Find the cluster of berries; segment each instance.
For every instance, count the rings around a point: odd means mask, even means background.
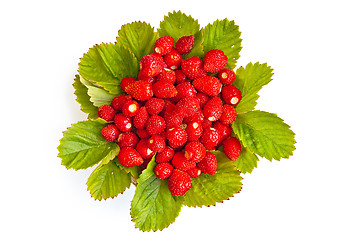
[[[231,136],[232,130],[230,124],[235,121],[237,113],[234,107],[241,99],[241,91],[231,84],[235,79],[235,74],[233,70],[225,68],[228,59],[222,50],[214,49],[206,53],[203,60],[195,56],[183,60],[182,55],[189,53],[193,47],[194,36],[182,36],[174,45],[174,38],[165,35],[157,40],[154,47],[155,53],[143,57],[140,61],[140,71],[137,80],[131,77],[123,78],[120,84],[122,89],[127,93],[118,96],[113,99],[111,105],[103,105],[98,110],[98,117],[110,122],[100,132],[107,141],[116,141],[121,148],[118,157],[121,164],[126,167],[139,166],[146,167],[152,157],[157,152],[155,160],[157,164],[154,170],[156,176],[161,179],[168,179],[168,184],[170,191],[173,195],[184,195],[192,186],[192,178],[198,177],[202,173],[215,175],[217,167],[217,160],[215,154],[206,150],[213,150],[222,145],[225,154],[232,162],[239,157],[241,150],[241,145],[237,138]]]

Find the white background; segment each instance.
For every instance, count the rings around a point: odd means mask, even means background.
[[[360,120],[361,43],[360,30],[361,16],[358,1],[182,1],[43,1],[2,1],[0,7],[0,39],[1,119],[0,216],[0,239],[222,239],[228,238],[247,239],[361,239],[361,187]],[[157,28],[164,15],[173,10],[180,10],[198,19],[201,26],[225,17],[236,22],[242,31],[243,47],[238,66],[245,65],[249,62],[266,62],[274,68],[274,80],[261,90],[258,109],[276,113],[288,123],[296,133],[297,149],[292,157],[273,163],[262,158],[252,174],[245,175],[243,191],[230,200],[211,208],[183,208],[175,223],[161,232],[143,233],[134,228],[129,212],[134,187],[117,198],[101,202],[91,199],[85,183],[92,169],[81,171],[65,170],[57,156],[57,147],[63,131],[73,123],[86,118],[81,112],[73,94],[72,83],[79,59],[93,44],[104,42],[114,42],[121,25],[134,21],[143,20]]]

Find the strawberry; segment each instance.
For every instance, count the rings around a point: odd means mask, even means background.
[[[204,70],[208,72],[213,73],[220,71],[227,63],[228,59],[226,55],[225,55],[223,51],[216,49],[212,49],[205,54],[204,59]]]
[[[182,60],[182,56],[173,48],[172,49],[169,53],[164,56],[164,61],[166,64],[166,66],[173,70],[177,69],[181,64]]]
[[[154,170],[155,176],[159,178],[160,179],[167,179],[171,174],[173,170],[173,166],[169,163],[167,162],[163,162],[165,163],[161,163],[156,166],[155,166]]]
[[[191,178],[195,178],[199,176],[200,176],[201,172],[201,170],[196,167],[195,167],[193,168],[192,168],[186,171],[186,172]]]
[[[115,124],[120,131],[123,132],[130,132],[133,124],[131,118],[124,115],[120,113],[119,113],[115,115],[114,120]]]
[[[200,92],[199,91],[196,95],[196,97],[199,101],[201,109],[202,107],[203,109],[203,107],[209,100],[210,99],[208,95],[204,93]]]
[[[165,149],[166,143],[165,145],[165,140],[159,135],[153,135],[152,137],[148,139],[148,147],[154,152],[161,152]]]
[[[184,74],[182,70],[177,70],[175,71],[176,79],[176,83],[179,83],[177,84],[185,82],[187,79],[186,75]]]
[[[164,117],[166,124],[167,128],[171,128],[179,126],[182,123],[183,119],[183,115],[180,113],[174,110],[170,110],[165,112]]]
[[[193,57],[186,59],[183,60],[181,64],[181,67],[184,74],[189,78],[193,80],[194,79],[206,76],[207,74],[203,68],[203,63],[201,59],[199,57],[193,56]]]
[[[206,76],[204,77],[198,78],[193,81],[193,83],[192,83],[196,90],[198,90],[198,91],[206,94],[209,96],[214,96],[218,95],[221,91],[222,86],[221,82],[217,78],[210,76]]]
[[[167,129],[166,134],[167,139],[170,147],[176,148],[179,147],[183,146],[186,143],[187,139],[187,135],[185,130],[178,126],[175,127]]]
[[[172,160],[172,165],[177,169],[184,171],[186,171],[192,168],[196,167],[196,163],[192,161],[190,161],[185,158],[185,154],[182,152],[176,152]]]
[[[161,73],[157,76],[157,81],[164,80],[168,81],[173,84],[174,84],[176,80],[176,76],[174,71],[168,68],[164,68]]]
[[[132,97],[130,95],[122,94],[120,95],[119,95],[113,98],[111,105],[115,110],[119,111],[123,110],[122,109],[123,104],[127,101],[132,100]]]
[[[113,124],[109,124],[102,128],[101,133],[105,140],[112,142],[116,140],[118,137],[120,132],[119,131],[117,127]]]
[[[147,111],[150,115],[157,115],[163,110],[164,104],[164,100],[159,98],[153,98],[155,97],[151,98],[146,102],[145,107]]]
[[[132,117],[136,115],[139,109],[139,103],[133,100],[129,100],[124,103],[122,107],[122,112],[125,116]]]
[[[197,164],[197,168],[201,170],[204,174],[205,173],[212,175],[216,174],[217,166],[217,161],[216,157],[213,153],[209,152],[206,152],[206,154],[204,158]]]
[[[192,185],[192,181],[189,175],[186,173],[177,169],[174,169],[170,177],[169,176],[168,185],[169,189],[172,195],[179,196],[183,195],[190,189]]]
[[[204,105],[203,112],[205,118],[212,122],[216,121],[221,117],[223,110],[222,100],[218,97],[217,96],[212,98]]]
[[[125,88],[126,93],[130,95],[135,99],[139,101],[144,101],[152,97],[153,96],[152,85],[149,83],[143,80],[140,80],[136,81],[126,87]]]
[[[222,141],[230,136],[231,136],[232,130],[232,128],[228,125],[226,125],[218,121],[214,123],[213,128],[217,130],[220,136],[219,141],[217,145],[220,143],[222,143]]]
[[[160,55],[164,55],[170,52],[174,44],[174,40],[172,37],[168,36],[164,36],[160,38],[155,42],[154,49],[155,52]]]
[[[186,117],[184,118],[183,122],[187,124],[192,123],[190,122],[195,122],[202,123],[205,119],[203,113],[201,109],[197,110],[192,116]]]
[[[143,163],[143,159],[141,156],[134,148],[130,147],[124,147],[122,148],[121,148],[118,155],[118,159],[121,165],[128,167],[138,166],[142,164]]]
[[[200,138],[200,142],[204,145],[207,150],[214,150],[215,146],[217,146],[219,142],[220,137],[218,131],[215,129],[210,127],[205,129],[204,130],[202,135]]]
[[[223,111],[221,116],[219,120],[224,124],[230,124],[234,122],[237,116],[237,113],[234,107],[230,106],[232,105],[225,104],[223,107]]]
[[[232,161],[233,161],[237,160],[240,155],[241,151],[241,145],[238,139],[234,137],[230,137],[223,141],[223,149],[226,156]]]
[[[140,108],[136,114],[133,119],[134,126],[138,129],[144,129],[149,118],[149,115],[146,109],[146,107],[140,107]]]
[[[181,54],[186,54],[190,52],[193,47],[194,40],[194,36],[192,35],[190,36],[184,36],[178,39],[178,40],[175,45],[177,51]]]
[[[162,152],[158,153],[157,152],[156,158],[157,159],[155,159],[157,163],[167,162],[170,161],[173,157],[175,153],[173,149],[168,146],[166,146]]]
[[[152,54],[144,56],[141,58],[139,66],[140,66],[140,71],[143,76],[149,77],[153,77],[157,75],[161,72],[164,67],[165,63],[164,63],[162,58],[159,54],[153,53],[155,54]]]
[[[164,80],[160,80],[160,81],[155,82],[152,87],[153,87],[154,95],[159,98],[169,98],[173,97],[177,95],[177,91],[173,84],[168,81]]]
[[[141,139],[138,143],[136,147],[137,152],[140,154],[143,159],[148,159],[152,158],[155,153],[148,147],[148,140],[146,139]]]
[[[136,79],[132,77],[126,77],[122,79],[120,83],[120,86],[123,91],[125,91],[125,88],[129,85],[136,81]]]
[[[196,163],[201,161],[205,156],[206,152],[206,149],[202,143],[195,141],[193,142],[189,142],[185,147],[185,155],[184,155],[187,160],[191,161]]]
[[[146,129],[149,134],[152,135],[158,134],[165,130],[165,122],[163,118],[158,115],[152,115],[148,120],[146,124]]]
[[[233,70],[229,69],[223,69],[219,71],[218,76],[219,80],[225,85],[229,85],[233,83],[236,77],[235,72]]]
[[[204,119],[204,120],[201,124],[202,128],[205,129],[211,127],[213,122],[209,121],[208,119]]]
[[[222,100],[223,99],[225,103],[233,105],[237,105],[241,99],[242,98],[241,91],[233,85],[227,85],[222,88],[222,93],[221,91],[222,96]]]
[[[135,148],[137,144],[139,141],[139,139],[135,133],[131,132],[126,132],[128,133],[121,133],[118,138],[118,144],[121,148],[124,147],[131,147]]]
[[[187,117],[191,116],[199,110],[200,108],[198,99],[195,97],[189,96],[191,97],[186,97],[181,99],[177,104],[176,107],[176,111],[180,113],[182,116]]]
[[[188,97],[195,97],[196,95],[196,91],[192,84],[189,82],[185,82],[178,84],[176,87],[177,92],[178,92],[176,96],[175,97],[178,101],[183,98]]]
[[[201,124],[200,124],[196,122],[192,122],[188,124],[185,130],[187,134],[188,140],[189,141],[195,141],[199,139],[203,132],[203,128],[202,128]]]
[[[137,136],[141,139],[147,139],[151,137],[151,135],[144,129],[137,129],[136,132]]]
[[[113,108],[112,106],[108,105],[103,105],[98,108],[98,116],[106,121],[113,121],[114,118],[116,114],[116,112]]]

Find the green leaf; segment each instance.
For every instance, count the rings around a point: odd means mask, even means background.
[[[130,50],[119,44],[116,45],[111,43],[107,44],[103,43],[92,48],[81,58],[79,65],[79,74],[85,79],[102,87],[110,93],[113,94],[118,95],[123,92],[120,87],[120,82],[122,78],[130,76],[133,77],[137,77],[139,69],[138,61],[134,55]]]
[[[185,194],[184,199],[184,205],[191,207],[198,207],[214,205],[218,202],[222,202],[228,199],[237,193],[241,191],[242,186],[240,172],[236,170],[234,165],[222,152],[218,151],[213,151],[217,158],[217,172],[215,175],[211,175],[203,173],[198,177],[192,179],[192,188]]]
[[[189,58],[195,56],[202,57],[200,58],[204,57],[203,45],[204,37],[204,31],[202,28],[199,32],[194,35],[195,39],[194,40],[193,48],[192,49],[185,57],[185,58]]]
[[[142,22],[134,22],[122,26],[120,30],[118,31],[117,44],[120,44],[129,49],[135,56],[139,60],[145,55],[152,53],[153,51],[154,44],[158,37],[156,32],[155,34],[154,29],[148,23]]]
[[[241,171],[243,173],[252,173],[253,169],[257,167],[257,163],[259,160],[257,156],[253,153],[249,151],[247,147],[242,146],[241,154],[240,155],[236,161],[234,161],[234,163],[237,169]]]
[[[123,193],[126,189],[130,187],[131,181],[130,174],[123,170],[119,168],[115,161],[112,161],[107,164],[101,165],[94,170],[90,176],[87,182],[88,190],[90,191],[91,195],[94,199],[99,200],[116,197],[119,193]]]
[[[103,105],[110,105],[114,97],[118,96],[117,95],[111,94],[102,88],[94,84],[89,81],[85,80],[84,78],[80,77],[80,80],[87,89],[87,95],[90,96],[90,101],[92,102],[94,106],[99,107]]]
[[[254,110],[255,106],[256,106],[257,102],[256,102],[259,97],[257,93],[263,86],[269,83],[272,79],[273,73],[273,69],[265,63],[261,64],[258,62],[254,64],[250,63],[245,67],[240,67],[236,72],[236,78],[232,85],[236,86],[240,90],[242,94],[242,98],[236,109],[238,113],[246,112]]]
[[[75,90],[74,94],[76,95],[76,101],[80,104],[82,112],[88,113],[88,119],[94,119],[98,117],[97,110],[98,112],[97,106],[96,108],[90,100],[90,96],[88,94],[88,89],[85,85],[81,83],[79,75],[76,75],[74,81],[73,86]]]
[[[279,160],[282,158],[287,158],[292,155],[295,148],[295,134],[285,122],[275,114],[261,111],[252,111],[243,114],[239,114],[236,120],[232,125],[233,131],[242,142],[245,147],[249,149],[252,153],[255,153],[270,160],[274,159]]]
[[[181,197],[173,196],[168,189],[168,185],[166,180],[162,180],[156,177],[153,170],[156,164],[154,156],[147,168],[142,173],[139,178],[134,197],[131,204],[131,211],[132,221],[135,222],[135,227],[136,227],[143,231],[152,231],[161,230],[165,228],[175,221],[176,217],[178,216],[182,206],[183,198]]]
[[[74,124],[63,133],[63,137],[60,141],[60,144],[58,148],[59,153],[58,156],[62,159],[62,163],[67,169],[72,168],[76,170],[88,168],[102,161],[104,165],[114,158],[118,154],[120,149],[117,143],[106,141],[102,136],[100,130],[108,123],[100,118],[96,120],[92,120],[82,121]]]
[[[228,58],[228,62],[226,66],[227,67],[232,69],[235,68],[237,60],[240,56],[239,52],[242,50],[241,43],[242,39],[240,38],[241,34],[239,30],[239,26],[235,25],[234,21],[230,21],[227,19],[222,20],[216,20],[213,24],[209,24],[205,27],[204,32],[204,43],[203,41],[204,52],[206,53],[212,49],[218,49],[223,51]]]

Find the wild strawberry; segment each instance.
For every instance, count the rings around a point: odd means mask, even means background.
[[[159,178],[160,179],[167,179],[171,174],[173,170],[173,166],[169,163],[167,162],[163,162],[165,163],[161,163],[155,166],[154,170],[155,176]]]
[[[185,130],[178,126],[175,127],[167,129],[166,134],[167,139],[170,147],[175,148],[183,146],[186,143],[187,139],[187,135]]]
[[[173,70],[177,69],[181,64],[182,60],[182,56],[173,48],[172,49],[169,53],[165,55],[163,59],[167,66]]]
[[[115,115],[114,120],[116,127],[122,132],[130,132],[133,125],[132,122],[131,118],[124,115],[120,113],[119,113]]]
[[[212,175],[216,174],[217,166],[217,161],[216,157],[213,153],[209,152],[207,152],[204,158],[197,164],[197,168],[201,170],[204,174],[205,173]]]
[[[204,105],[203,112],[205,118],[212,122],[216,121],[221,117],[223,110],[222,100],[218,97],[217,96],[212,98]]]
[[[215,146],[219,143],[219,139],[220,137],[218,131],[215,129],[210,127],[206,129],[205,128],[202,135],[200,138],[200,142],[204,145],[207,150],[214,150]]]
[[[116,114],[116,111],[109,105],[103,105],[98,108],[98,116],[106,121],[113,121],[114,118]]]
[[[184,155],[187,160],[191,161],[196,163],[201,161],[205,156],[206,152],[206,149],[202,143],[195,141],[193,142],[189,142],[185,147],[185,153]]]
[[[139,138],[137,137],[135,133],[131,132],[126,132],[128,133],[121,133],[118,138],[118,144],[121,148],[124,147],[131,147],[135,148],[138,142],[139,142]]]
[[[120,83],[120,86],[123,91],[125,91],[125,88],[129,85],[135,82],[136,80],[135,78],[131,77],[126,77],[122,79]]]
[[[230,137],[223,141],[223,149],[226,156],[232,161],[233,161],[237,160],[240,155],[241,151],[241,145],[238,139],[234,137]]]
[[[242,98],[241,91],[233,85],[227,85],[222,88],[222,99],[223,99],[225,103],[233,105],[237,105],[241,99]]]
[[[181,64],[181,67],[184,74],[189,78],[193,80],[194,79],[206,76],[207,74],[203,68],[203,63],[201,59],[199,57],[193,56],[193,57],[186,59],[183,60]]]
[[[148,140],[146,139],[141,139],[138,143],[136,147],[137,152],[140,154],[143,159],[148,159],[152,158],[155,153],[148,147]]]
[[[149,115],[146,109],[146,107],[140,107],[138,111],[134,117],[133,120],[134,126],[138,129],[144,129],[149,118]]]
[[[150,115],[157,115],[163,110],[164,104],[164,100],[159,98],[153,98],[155,97],[151,98],[146,102],[145,107],[147,111]]]
[[[195,97],[184,97],[186,98],[182,98],[177,104],[176,107],[176,111],[178,111],[182,116],[187,117],[191,116],[199,110],[200,108],[198,99]]]
[[[190,161],[185,158],[185,154],[182,152],[176,152],[172,160],[172,165],[177,169],[184,171],[186,171],[192,168],[196,167],[196,163],[192,161]]]
[[[187,117],[186,116],[183,120],[184,123],[188,124],[192,122],[196,122],[201,123],[205,120],[203,113],[201,109],[197,110],[192,116]]]
[[[155,82],[153,85],[153,91],[155,96],[159,98],[169,98],[173,97],[177,95],[177,91],[173,84],[168,81],[164,80],[162,80]]]
[[[192,122],[188,124],[185,130],[187,134],[188,140],[189,141],[195,141],[199,139],[203,132],[203,128],[202,128],[201,124],[200,124],[196,122]]]
[[[143,163],[143,159],[141,156],[134,148],[130,147],[123,147],[125,148],[121,148],[119,153],[118,155],[118,159],[121,165],[128,167],[138,166],[142,164]]]
[[[224,124],[230,124],[234,122],[237,116],[237,113],[234,107],[230,106],[232,105],[225,104],[223,107],[223,111],[221,116],[219,120]]]
[[[120,132],[119,131],[117,127],[113,124],[109,124],[102,128],[101,133],[105,140],[112,142],[116,140],[118,137]]]
[[[200,176],[201,172],[201,170],[196,167],[195,167],[193,168],[192,168],[186,171],[186,172],[191,178],[195,178],[199,176]]]
[[[196,95],[196,97],[199,101],[201,109],[202,107],[203,109],[203,107],[209,100],[210,99],[208,95],[204,93],[200,92],[199,91]]]
[[[166,143],[165,145],[165,140],[159,135],[153,135],[152,137],[148,139],[148,147],[154,152],[161,152],[165,149]]]
[[[219,80],[225,85],[229,85],[233,83],[236,77],[235,72],[233,70],[229,69],[223,69],[219,71],[218,76]]]
[[[218,95],[221,91],[222,85],[220,81],[216,78],[211,76],[207,76],[199,78],[198,78],[194,80],[192,84],[198,91],[206,94],[209,96],[214,96]]]
[[[173,149],[168,146],[166,146],[164,150],[156,155],[156,159],[155,159],[157,163],[167,162],[171,160],[173,157],[175,153]]]
[[[147,77],[153,77],[157,75],[161,72],[164,67],[164,63],[160,55],[156,54],[152,54],[144,56],[143,56],[140,61],[140,73]]]
[[[228,59],[226,55],[225,55],[223,51],[216,49],[212,49],[205,54],[204,59],[204,70],[208,72],[214,73],[219,71],[223,68],[224,68],[227,63]]]
[[[152,97],[153,95],[152,86],[151,84],[147,82],[142,80],[139,80],[129,85],[125,88],[126,93],[130,95],[135,99],[140,101],[144,101]]]
[[[219,137],[219,142],[216,144],[219,145],[225,139],[231,136],[232,130],[232,128],[228,125],[226,125],[218,121],[214,123],[213,128],[217,130],[219,134],[220,138]]]
[[[183,115],[180,113],[174,110],[170,110],[165,112],[164,117],[166,123],[166,127],[169,128],[177,127],[182,123],[183,119]]]
[[[139,109],[139,103],[133,100],[129,100],[124,103],[122,107],[122,113],[126,116],[131,117],[135,116]]]
[[[194,36],[192,35],[190,36],[184,36],[178,39],[178,40],[175,45],[176,46],[176,50],[181,54],[186,54],[190,52],[193,47],[194,40]]]
[[[178,92],[176,96],[175,97],[177,100],[178,101],[183,98],[188,97],[195,97],[196,95],[196,91],[192,84],[189,82],[185,82],[178,84],[176,87],[177,92]]]
[[[179,196],[184,195],[192,186],[192,181],[189,175],[186,173],[177,169],[174,169],[170,177],[169,176],[168,185],[169,189],[172,195]]]
[[[186,75],[184,74],[182,70],[175,70],[176,79],[176,83],[179,83],[177,84],[185,82],[187,79]]]
[[[161,133],[165,128],[165,122],[163,118],[158,115],[152,115],[148,120],[146,125],[146,129],[149,134],[153,135]]]
[[[147,139],[151,137],[151,135],[144,129],[137,129],[136,132],[137,136],[141,139]]]
[[[208,119],[204,119],[204,120],[201,124],[202,128],[205,129],[211,127],[213,122],[209,121]]]
[[[163,80],[169,81],[170,83],[174,84],[176,80],[176,76],[174,71],[168,68],[164,68],[160,74],[156,76],[158,81]]]
[[[113,99],[111,105],[115,110],[119,111],[123,110],[122,109],[123,104],[127,101],[132,100],[132,97],[130,95],[122,94],[120,95],[119,95],[114,98]]]
[[[174,40],[172,37],[168,36],[164,36],[160,38],[155,42],[154,49],[155,52],[160,55],[164,55],[170,52],[174,44]]]

